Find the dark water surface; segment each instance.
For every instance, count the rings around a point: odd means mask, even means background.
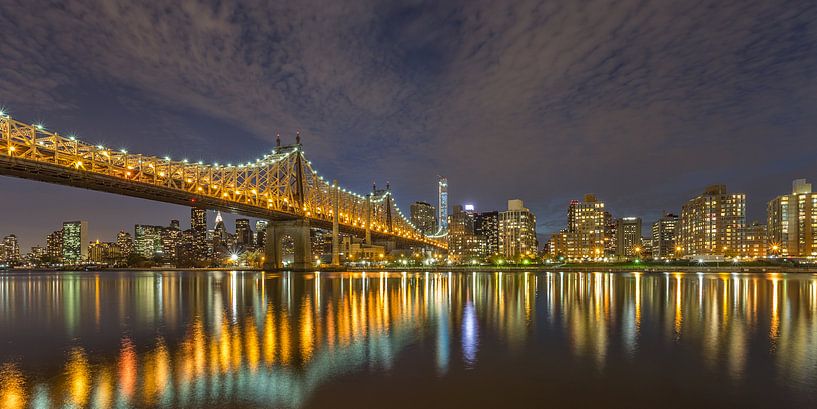
[[[640,408],[725,407],[754,408],[817,407],[817,275],[803,274],[441,273],[356,273],[161,272],[15,273],[0,274],[0,408],[35,407],[179,407],[398,408],[615,407]]]

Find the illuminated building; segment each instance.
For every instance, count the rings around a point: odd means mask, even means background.
[[[62,259],[64,263],[69,264],[82,262],[88,259],[88,223],[84,221],[63,222],[62,237]]]
[[[448,221],[448,254],[451,259],[459,261],[464,261],[474,259],[483,259],[486,255],[486,251],[485,238],[475,235],[475,214],[471,205],[470,211],[464,210],[463,206],[455,205]]]
[[[563,257],[565,257],[568,251],[568,233],[566,229],[563,229],[558,232],[552,234],[547,246],[548,254],[551,258],[556,259]]]
[[[617,219],[615,219],[609,211],[604,211],[604,255],[607,256],[612,257],[616,255],[617,247]]]
[[[676,230],[678,222],[678,216],[670,213],[665,213],[664,216],[652,224],[651,230],[652,236],[652,257],[656,259],[666,259],[677,258],[679,255],[676,249]]]
[[[122,259],[122,253],[118,244],[113,242],[101,242],[97,240],[89,244],[89,261],[97,263],[101,263],[114,264],[118,262]]]
[[[448,228],[448,189],[447,178],[443,177],[439,177],[438,182],[438,215],[437,219],[439,223],[438,230],[440,232],[446,232]]]
[[[743,245],[743,235],[745,224],[745,193],[727,193],[726,185],[714,185],[709,187],[700,195],[683,204],[679,221],[677,238],[684,256],[692,258],[703,255],[714,256],[733,256],[739,254]]]
[[[263,249],[265,244],[266,230],[268,225],[268,221],[264,220],[256,220],[256,244],[257,248]]]
[[[162,235],[164,228],[163,226],[147,225],[135,225],[135,250],[138,255],[150,259],[156,256],[162,256],[164,249],[162,243]]]
[[[537,252],[536,223],[535,216],[524,205],[523,201],[518,199],[508,200],[508,210],[499,212],[498,217],[499,253],[502,256],[509,259],[513,259],[525,256],[535,256]]]
[[[132,238],[129,232],[121,231],[117,235],[117,240],[116,242],[120,249],[123,258],[127,259],[134,251],[134,246]]]
[[[0,260],[10,265],[14,265],[20,262],[20,250],[18,242],[16,235],[12,234],[4,237],[1,248],[0,246]]]
[[[587,194],[582,202],[575,200],[571,201],[568,211],[568,217],[566,257],[573,260],[582,259],[592,259],[603,258],[605,251],[605,232],[607,228],[605,222],[605,210],[604,203],[597,200],[595,195]]]
[[[642,220],[637,217],[624,217],[616,220],[616,256],[621,257],[641,257],[643,252],[642,241]]]
[[[484,238],[485,244],[485,255],[489,257],[494,256],[499,254],[499,241],[498,218],[498,211],[493,211],[489,212],[484,212],[475,214],[474,226],[475,234]]]
[[[178,255],[178,248],[181,244],[182,240],[182,233],[179,227],[179,222],[176,220],[172,220],[170,226],[162,229],[161,234],[162,256],[165,261],[172,262],[176,262]]]
[[[236,244],[245,248],[249,248],[254,247],[252,236],[252,231],[250,225],[250,220],[243,218],[239,219],[236,219],[235,223],[236,239]]]
[[[435,232],[436,228],[435,208],[427,202],[418,201],[411,204],[410,209],[410,218],[415,227],[425,234],[431,234]]]
[[[793,257],[817,257],[817,193],[812,192],[812,186],[803,179],[793,181],[791,194],[778,196],[769,202],[767,207],[768,227],[768,236],[773,255]]]
[[[769,248],[767,236],[767,226],[756,222],[746,226],[744,234],[744,249],[742,253],[744,256],[756,259],[766,257],[768,248]]]
[[[57,230],[48,235],[46,239],[46,251],[47,255],[52,261],[57,262],[62,261],[63,234],[63,230]]]
[[[206,209],[195,207],[191,209],[191,225],[192,241],[189,246],[191,250],[189,255],[192,260],[203,260],[209,257],[210,253],[210,247],[208,244],[208,239]]]

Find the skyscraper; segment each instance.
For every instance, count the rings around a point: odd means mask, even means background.
[[[71,264],[79,263],[88,259],[88,223],[84,221],[63,222],[62,237],[62,258],[64,263]]]
[[[772,254],[791,257],[817,257],[817,193],[812,192],[812,186],[803,179],[798,179],[792,182],[792,193],[788,195],[781,195],[770,201],[767,206],[768,232]]]
[[[523,201],[518,199],[508,200],[508,210],[499,212],[498,216],[499,248],[499,254],[506,258],[513,259],[525,256],[528,257],[536,256],[537,252],[536,223],[535,217],[524,205]]]
[[[434,234],[436,227],[435,210],[433,206],[428,203],[420,201],[418,201],[411,204],[410,209],[410,215],[412,224],[424,234]]]
[[[263,249],[265,245],[266,231],[268,225],[268,221],[264,220],[256,220],[256,244],[257,248]]]
[[[4,261],[6,264],[13,265],[17,264],[21,261],[20,254],[20,250],[18,242],[16,235],[12,234],[5,237],[0,248],[0,261]]]
[[[134,250],[134,246],[133,242],[132,237],[129,232],[121,231],[117,235],[117,240],[116,242],[120,249],[123,258],[127,259],[131,255]]]
[[[584,197],[583,203],[576,200],[571,201],[568,209],[567,248],[566,258],[571,259],[593,259],[602,258],[605,253],[605,234],[606,228],[604,203],[597,200],[595,195],[589,194]]]
[[[652,257],[656,259],[668,259],[677,257],[679,254],[676,250],[676,232],[678,220],[678,216],[670,213],[665,213],[661,218],[653,223],[651,227],[652,239]]]
[[[678,241],[682,249],[684,256],[692,257],[705,255],[718,256],[732,256],[737,255],[742,251],[745,222],[745,193],[727,193],[726,185],[711,185],[702,194],[690,200],[683,205],[678,227]]]
[[[443,177],[438,177],[438,215],[437,219],[439,224],[438,229],[439,232],[446,232],[448,228],[448,189],[447,178]]]
[[[136,253],[143,257],[150,259],[158,255],[163,255],[164,249],[162,243],[162,235],[164,228],[163,226],[147,225],[135,225],[135,235],[134,233],[135,249]]]
[[[62,262],[63,230],[57,230],[48,235],[46,239],[46,255],[50,258],[52,262]]]
[[[449,217],[448,229],[449,257],[459,261],[465,261],[473,259],[481,259],[485,257],[485,238],[475,235],[475,216],[473,211],[465,211],[461,205],[455,205],[452,213]]]
[[[640,218],[636,217],[624,217],[616,220],[616,256],[621,257],[640,257],[643,250],[642,245],[642,222]]]
[[[207,228],[206,210],[203,208],[195,207],[191,209],[191,252],[187,255],[190,262],[196,262],[208,259],[210,246],[209,247],[207,236],[208,235]]]
[[[236,241],[237,245],[241,246],[245,248],[250,247],[254,247],[252,239],[252,232],[249,219],[242,218],[235,221]]]
[[[484,238],[485,242],[485,255],[488,257],[499,255],[499,236],[498,215],[498,211],[493,211],[489,212],[484,212],[475,214],[474,226],[475,234]]]

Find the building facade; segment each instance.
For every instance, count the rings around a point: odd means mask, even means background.
[[[523,201],[518,199],[513,199],[508,201],[508,210],[499,212],[498,217],[499,255],[508,259],[516,259],[522,257],[531,257],[536,256],[537,252],[536,221],[535,216],[524,205]]]
[[[764,258],[767,254],[769,248],[767,236],[767,226],[756,222],[746,226],[744,235],[744,247],[742,255],[753,259]]]
[[[135,225],[134,244],[135,242],[135,252],[142,257],[149,259],[163,255],[164,251],[162,243],[162,235],[164,228],[163,226],[147,225]]]
[[[483,212],[475,214],[474,226],[475,234],[483,238],[484,240],[485,251],[484,252],[486,257],[499,256],[499,225],[498,220],[499,212],[495,211]]]
[[[652,239],[652,257],[656,259],[670,259],[675,258],[680,254],[676,249],[676,232],[678,221],[678,216],[670,213],[665,213],[662,217],[653,223],[651,227]]]
[[[571,201],[568,211],[567,246],[565,257],[572,260],[589,259],[598,259],[604,257],[606,240],[605,233],[607,228],[606,223],[604,203],[597,200],[595,195],[587,194],[582,202],[575,200]]]
[[[436,230],[435,207],[426,202],[418,201],[411,204],[410,209],[410,215],[412,224],[424,234],[433,234]]]
[[[62,261],[67,264],[76,264],[88,260],[88,223],[85,221],[71,221],[63,223],[62,236]]]
[[[804,178],[793,181],[791,194],[778,196],[769,202],[767,208],[768,236],[770,246],[773,250],[773,254],[785,257],[794,257],[817,258],[817,193],[812,192],[812,186]]]
[[[643,252],[642,239],[642,222],[641,218],[635,217],[623,217],[616,220],[616,256],[622,258],[641,257]]]
[[[678,241],[685,257],[706,256],[734,256],[739,255],[743,247],[743,237],[745,225],[745,193],[728,193],[725,185],[714,185],[709,187],[700,195],[690,200],[683,205],[678,227]]]

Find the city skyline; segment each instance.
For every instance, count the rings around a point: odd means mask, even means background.
[[[64,8],[41,7],[35,2],[6,2],[0,8],[1,29],[7,41],[3,50],[0,81],[0,104],[17,116],[108,145],[159,155],[239,162],[273,146],[277,129],[288,143],[301,128],[305,147],[326,174],[339,179],[356,191],[365,191],[373,174],[399,188],[401,209],[418,199],[435,203],[434,179],[439,173],[450,179],[450,203],[475,203],[480,209],[501,209],[506,199],[521,196],[536,215],[540,233],[559,230],[564,203],[592,191],[621,213],[653,220],[710,184],[724,184],[747,194],[747,219],[762,221],[765,203],[779,193],[784,182],[798,178],[817,180],[811,161],[817,150],[811,137],[815,124],[814,37],[807,28],[815,12],[802,1],[779,7],[762,2],[680,8],[633,4],[535,7],[527,4],[442,4],[419,11],[420,6],[312,5],[265,10],[258,6],[236,9],[203,5],[161,14],[150,3],[139,8],[101,7],[99,13],[80,2],[67,2]],[[55,213],[55,221],[85,217],[81,211],[98,216],[100,229],[124,213],[142,221],[173,208],[156,203],[0,178],[0,190],[16,192],[20,203],[0,202],[0,224],[24,237],[46,226],[20,226],[16,214],[27,211]],[[217,41],[226,45],[194,56],[184,51]],[[35,25],[43,28],[29,36],[13,35]],[[248,22],[259,23],[241,36],[236,28]],[[264,38],[278,38],[262,48]]]

